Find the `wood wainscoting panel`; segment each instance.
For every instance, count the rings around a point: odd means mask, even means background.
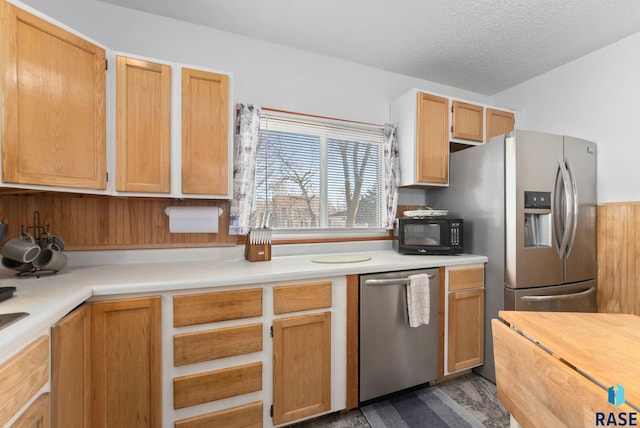
[[[229,221],[229,201],[219,200],[199,200],[193,199],[179,200],[168,198],[129,198],[47,192],[40,193],[12,195],[0,194],[0,218],[9,225],[8,238],[17,237],[21,232],[21,226],[31,226],[34,221],[33,217],[36,210],[40,213],[40,222],[43,227],[50,225],[50,231],[64,240],[66,249],[71,250],[138,249],[145,248],[209,247],[216,246],[235,246],[236,237],[228,235]],[[167,206],[220,206],[225,211],[219,219],[219,233],[169,233],[169,220],[164,211]]]
[[[597,213],[598,218],[597,223],[598,287],[597,304],[599,312],[626,313],[640,315],[640,202],[631,202],[627,203],[611,203],[598,206]]]

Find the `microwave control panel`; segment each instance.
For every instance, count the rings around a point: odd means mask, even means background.
[[[457,221],[452,221],[450,225],[451,227],[450,231],[451,235],[451,246],[453,247],[457,247],[461,246],[461,240],[462,238],[461,233],[461,229],[462,221],[460,220],[455,220]]]

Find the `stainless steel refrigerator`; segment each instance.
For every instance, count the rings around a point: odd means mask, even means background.
[[[428,191],[428,202],[435,209],[448,209],[451,215],[464,219],[464,252],[488,255],[485,283],[485,364],[475,371],[495,382],[495,373],[490,319],[497,317],[499,310],[557,311],[596,312],[596,144],[576,138],[537,132],[517,130],[509,134],[496,137],[485,144],[454,152],[450,157],[450,187]]]

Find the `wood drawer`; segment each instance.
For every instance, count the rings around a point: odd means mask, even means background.
[[[10,428],[51,428],[51,397],[50,393],[42,393],[34,403],[29,406],[15,423]]]
[[[260,401],[228,409],[176,421],[175,428],[205,428],[214,427],[237,428],[261,428],[263,425],[263,403]]]
[[[174,378],[174,408],[178,409],[208,402],[244,394],[262,389],[262,363],[258,362],[229,368]]]
[[[274,313],[279,314],[331,307],[332,305],[332,283],[328,281],[324,282],[283,286],[278,286],[274,287]]]
[[[186,326],[190,325],[221,321],[254,317],[262,315],[262,289],[256,288],[247,290],[216,292],[186,295],[174,296],[173,301],[174,323],[174,327]]]
[[[476,268],[456,269],[449,270],[449,292],[478,288],[484,288],[484,267],[474,267]]]
[[[0,426],[3,426],[10,419],[45,385],[49,378],[49,336],[42,336],[0,367]]]
[[[174,366],[179,366],[226,357],[261,351],[263,346],[262,337],[263,323],[256,323],[242,326],[174,335]]]

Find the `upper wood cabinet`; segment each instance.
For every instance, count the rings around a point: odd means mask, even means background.
[[[490,108],[486,108],[486,142],[489,142],[490,139],[495,136],[508,133],[514,129],[515,123],[515,117],[514,113]]]
[[[228,75],[193,69],[182,68],[182,193],[187,194],[228,196],[230,192],[229,137],[229,82]]]
[[[120,56],[116,56],[116,190],[124,192],[138,192],[169,193],[171,189],[170,176],[171,130],[171,65]]]
[[[106,189],[106,134],[105,97],[106,71],[105,50],[84,39],[8,3],[1,2],[2,12],[2,150],[3,182],[15,184],[54,186],[89,189]]]
[[[452,101],[452,115],[451,120],[452,124],[451,129],[453,139],[457,139],[468,140],[482,143],[484,135],[484,119],[483,117],[484,107],[459,101]]]
[[[492,136],[510,131],[514,126],[514,113],[490,108],[485,105],[466,102],[444,96],[423,92],[417,89],[413,89],[390,102],[390,121],[398,126],[397,133],[400,163],[400,185],[407,187],[432,187],[447,186],[449,182],[449,153],[485,143]],[[485,140],[485,127],[487,131]]]
[[[391,121],[399,126],[397,132],[399,147],[400,165],[401,169],[400,182],[401,186],[442,186],[448,184],[449,152],[448,128],[449,114],[449,99],[415,90],[398,98],[391,103]]]
[[[449,146],[447,135],[448,111],[448,99],[424,93],[419,93],[417,97],[416,164],[416,176],[418,182],[445,184],[448,182]]]

